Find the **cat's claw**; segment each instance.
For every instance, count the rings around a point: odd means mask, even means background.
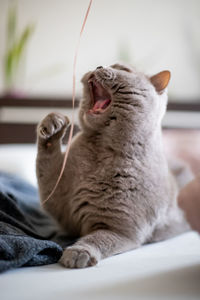
[[[69,124],[70,123],[68,118],[67,117],[62,115],[63,114],[55,113],[49,113],[51,114],[47,115],[39,125],[38,128],[38,133],[39,137],[46,140],[50,138],[59,132],[64,133],[65,130]]]
[[[64,266],[68,268],[83,268],[92,266],[96,265],[98,261],[96,257],[93,255],[87,250],[82,247],[81,247],[71,246],[73,247],[68,247],[68,248],[64,250],[62,257],[60,259],[60,263]]]

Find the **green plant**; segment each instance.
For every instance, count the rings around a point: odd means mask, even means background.
[[[9,7],[8,16],[6,38],[7,38],[6,45],[6,51],[4,61],[4,73],[5,83],[7,91],[9,91],[13,89],[16,80],[17,74],[21,60],[27,44],[32,34],[34,29],[34,25],[27,25],[20,35],[17,34],[17,11],[16,6]]]

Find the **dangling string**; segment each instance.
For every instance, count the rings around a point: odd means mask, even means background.
[[[76,72],[77,58],[79,50],[81,37],[84,30],[87,19],[90,11],[91,5],[93,0],[90,0],[87,11],[85,15],[83,23],[81,29],[77,45],[75,52],[73,66],[73,81],[72,100],[72,118],[70,131],[69,135],[67,148],[64,157],[63,162],[60,173],[58,177],[57,181],[54,187],[49,195],[42,203],[43,204],[45,203],[51,198],[55,191],[62,177],[66,164],[69,152],[72,139],[73,135],[74,125],[74,109],[75,105],[76,85]]]

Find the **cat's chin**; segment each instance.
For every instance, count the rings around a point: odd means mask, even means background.
[[[88,112],[88,114],[93,114],[95,115],[104,113],[109,107],[111,103],[111,96],[107,90],[97,81],[94,75],[93,75],[89,77],[88,84],[90,95],[90,100],[91,106]]]

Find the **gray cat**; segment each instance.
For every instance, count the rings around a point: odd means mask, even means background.
[[[84,90],[79,112],[81,131],[73,139],[64,173],[54,194],[43,206],[71,236],[79,238],[74,245],[65,249],[60,261],[65,267],[74,268],[81,268],[95,265],[100,259],[139,247],[143,244],[162,240],[183,232],[189,228],[185,221],[182,213],[176,204],[177,190],[175,181],[169,170],[163,149],[161,129],[161,121],[166,110],[167,98],[166,88],[170,79],[170,71],[163,71],[152,77],[149,77],[126,66],[116,64],[109,67],[99,67],[95,70],[86,74],[82,80]],[[58,113],[51,113],[38,125],[38,141],[37,174],[41,200],[45,200],[51,192],[60,173],[63,157],[61,150],[61,142],[69,123],[68,118]]]

